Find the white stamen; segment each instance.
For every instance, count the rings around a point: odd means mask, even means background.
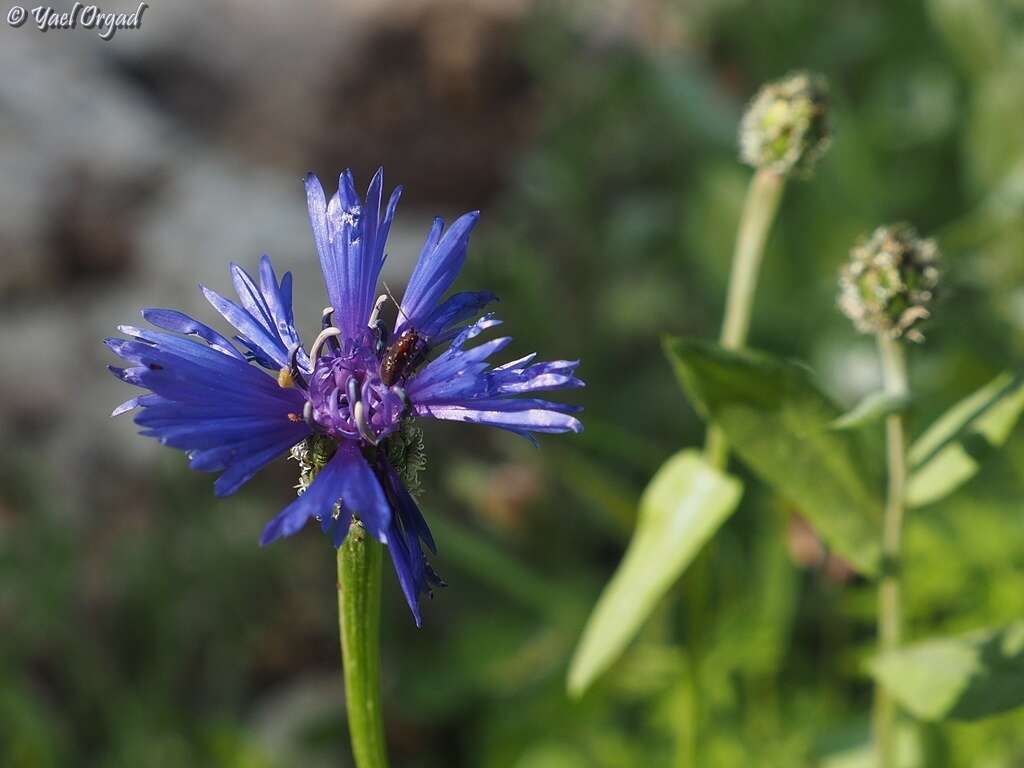
[[[388,298],[386,294],[381,294],[377,299],[368,322],[368,327],[375,328],[381,308]]]
[[[359,400],[358,383],[355,376],[350,376],[347,381],[346,392],[348,398],[350,410],[354,413],[354,409],[355,405]]]
[[[323,346],[329,338],[340,336],[343,331],[333,326],[324,329],[316,338],[311,347],[309,356],[312,361],[317,360]]]
[[[362,400],[355,403],[353,413],[354,419],[358,430],[361,436],[373,445],[377,445],[380,439],[373,433],[366,416],[366,409]]]

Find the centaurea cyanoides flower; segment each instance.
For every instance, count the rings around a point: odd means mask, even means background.
[[[306,351],[295,327],[290,272],[278,279],[267,255],[261,260],[257,279],[232,263],[230,270],[238,302],[201,286],[208,301],[238,332],[232,341],[202,322],[172,309],[145,309],[142,316],[158,330],[120,326],[126,338],[107,338],[106,343],[129,367],[110,369],[121,379],[149,391],[115,408],[114,415],[138,408],[135,420],[145,435],[187,452],[192,469],[222,472],[214,484],[217,496],[232,494],[266,464],[290,450],[303,467],[299,496],[265,526],[262,545],[297,532],[313,517],[338,548],[355,518],[389,550],[402,589],[419,626],[419,596],[440,581],[425,559],[424,546],[437,553],[430,531],[407,484],[421,463],[419,434],[409,425],[418,416],[495,426],[532,439],[535,433],[580,432],[576,407],[538,397],[538,393],[584,386],[574,372],[578,361],[534,362],[534,354],[495,367],[488,359],[509,345],[509,336],[473,345],[477,336],[501,323],[492,314],[478,315],[495,297],[487,292],[461,292],[445,297],[463,265],[477,212],[465,214],[448,227],[435,218],[390,330],[379,314],[388,297],[377,294],[390,229],[401,189],[395,189],[382,211],[382,170],[374,176],[362,201],[347,170],[329,201],[314,174],[305,179],[309,214],[330,305],[321,313],[321,331]]]

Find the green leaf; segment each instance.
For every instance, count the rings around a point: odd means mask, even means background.
[[[724,430],[733,449],[757,474],[798,507],[825,540],[864,575],[877,574],[880,558],[879,536],[882,501],[874,487],[875,471],[867,462],[855,433],[829,429],[841,411],[819,388],[807,367],[754,352],[727,350],[708,342],[667,339],[664,347],[683,386],[700,411]]]
[[[1024,622],[1017,622],[1002,628],[983,630],[957,638],[938,638],[918,643],[881,655],[870,664],[871,673],[893,696],[900,704],[917,717],[924,720],[975,720],[990,716],[1024,705]]]
[[[912,446],[909,453],[911,468],[906,500],[909,507],[921,506],[944,498],[976,474],[982,462],[996,449],[1005,443],[1024,409],[1024,374],[1006,372],[957,404],[937,420]]]
[[[689,450],[677,453],[658,470],[642,496],[636,529],[622,562],[603,592],[587,622],[569,669],[568,688],[572,695],[579,696],[616,660],[662,598],[702,547],[737,506],[743,488],[739,481],[720,472],[707,464],[697,451]]]
[[[889,415],[905,411],[910,404],[911,398],[905,394],[895,394],[883,391],[870,394],[863,399],[852,409],[831,422],[830,427],[836,430],[857,429],[879,421]]]

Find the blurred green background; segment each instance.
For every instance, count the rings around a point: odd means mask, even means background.
[[[299,179],[309,168],[328,178],[350,164],[364,185],[377,164],[406,189],[386,277],[400,286],[433,214],[484,209],[460,289],[494,289],[518,354],[582,358],[585,434],[542,440],[540,451],[515,438],[455,425],[430,425],[424,507],[441,549],[434,565],[450,584],[425,605],[423,630],[416,630],[391,574],[386,575],[383,658],[386,718],[393,763],[401,768],[613,768],[637,766],[860,766],[872,691],[861,666],[873,643],[874,589],[828,555],[795,511],[751,479],[743,504],[621,661],[578,703],[565,697],[565,668],[590,607],[622,555],[644,483],[673,450],[702,441],[702,425],[679,391],[659,348],[659,334],[716,335],[735,229],[749,171],[736,162],[735,129],[744,104],[761,82],[800,67],[820,71],[833,82],[835,141],[813,180],[789,185],[769,244],[750,344],[811,363],[840,402],[852,403],[878,385],[874,348],[834,310],[836,272],[856,237],[881,223],[905,219],[938,240],[946,259],[945,288],[925,345],[912,353],[912,432],[1024,354],[1024,4],[1017,0],[931,0],[927,3],[774,1],[531,3],[526,0],[316,1],[303,11],[218,1],[149,8],[142,27],[103,43],[90,32],[0,28],[0,327],[0,766],[41,766],[350,766],[342,706],[333,551],[313,529],[265,550],[256,546],[261,527],[291,496],[297,466],[282,459],[228,501],[213,498],[211,477],[189,472],[184,456],[136,437],[130,421],[105,417],[130,391],[105,375],[102,338],[144,306],[180,306],[201,313],[196,281],[225,289],[230,258],[252,267],[263,250],[298,277],[298,322],[308,339],[324,304]],[[910,637],[962,630],[1024,617],[1024,437],[1018,434],[962,493],[910,517],[907,568]],[[1024,713],[974,724],[929,727],[908,748],[910,765],[1024,767]]]

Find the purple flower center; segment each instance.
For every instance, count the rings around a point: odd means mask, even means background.
[[[365,333],[361,339],[327,345],[324,354],[317,359],[309,384],[309,394],[313,419],[326,433],[338,439],[360,439],[375,444],[396,430],[407,407],[404,390],[396,384],[389,386],[382,380],[378,358],[372,333]]]

